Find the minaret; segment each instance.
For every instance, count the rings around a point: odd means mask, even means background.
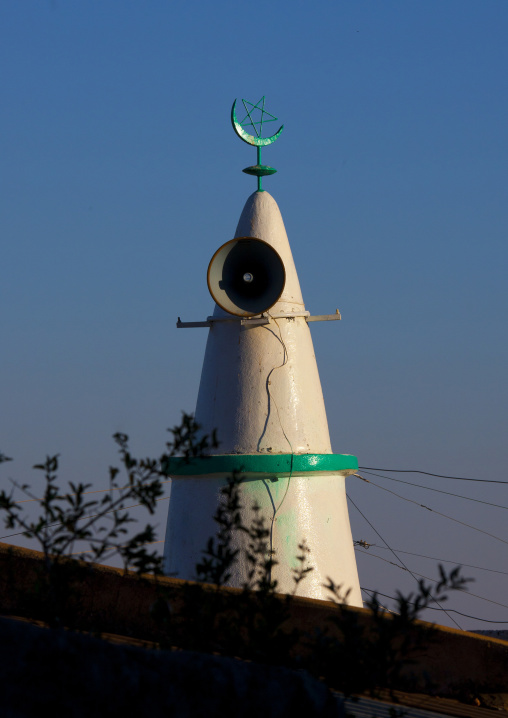
[[[261,164],[261,148],[279,137],[283,127],[271,138],[260,138],[265,111],[264,98],[255,106],[243,100],[248,116],[242,123],[237,122],[234,103],[232,113],[233,127],[243,140],[258,147],[258,164],[243,171],[258,176],[258,190],[248,198],[239,220],[234,237],[215,253],[208,272],[209,289],[216,301],[214,312],[205,322],[181,323],[177,326],[209,326],[209,331],[195,415],[204,432],[216,430],[220,444],[211,457],[188,464],[174,459],[170,469],[172,482],[164,556],[167,573],[191,580],[208,538],[217,530],[212,518],[221,499],[221,491],[233,469],[240,471],[244,524],[252,520],[252,505],[256,502],[270,528],[277,563],[272,572],[281,593],[291,592],[298,546],[304,538],[311,551],[309,561],[314,569],[300,585],[297,594],[319,599],[331,598],[324,586],[329,576],[347,592],[349,605],[363,606],[347,509],[345,477],[359,469],[355,456],[332,453],[323,396],[309,326],[312,321],[340,319],[340,314],[313,317],[306,311],[293,258],[281,214],[273,197],[261,188],[261,178],[276,171]],[[247,568],[240,560],[232,570],[230,585],[243,586]],[[253,122],[253,110],[261,110],[261,121]],[[248,134],[243,128],[252,124],[257,137]]]

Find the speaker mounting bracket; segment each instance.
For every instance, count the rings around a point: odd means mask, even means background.
[[[325,315],[317,315],[311,316],[309,311],[289,312],[273,314],[266,312],[259,316],[249,317],[241,317],[237,316],[225,317],[215,317],[211,316],[207,317],[206,321],[194,322],[182,322],[179,316],[176,325],[177,328],[197,328],[212,327],[214,323],[235,322],[239,322],[243,325],[251,326],[264,325],[269,324],[271,320],[280,318],[293,319],[297,317],[303,317],[308,322],[341,320],[341,314],[337,308],[335,314]]]

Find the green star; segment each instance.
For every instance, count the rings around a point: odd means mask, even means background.
[[[255,105],[244,99],[241,99],[247,114],[239,124],[243,127],[253,126],[252,127],[258,138],[261,137],[263,123],[274,121],[276,121],[278,118],[269,113],[264,109],[265,101],[265,95]],[[260,119],[255,121],[252,115],[257,109],[260,113]],[[267,115],[270,119],[265,119],[263,115]],[[259,125],[259,130],[257,126],[257,125]]]

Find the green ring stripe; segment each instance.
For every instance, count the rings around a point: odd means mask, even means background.
[[[169,458],[162,470],[169,476],[193,476],[223,474],[230,474],[235,471],[248,475],[291,476],[305,475],[311,473],[333,473],[358,470],[358,461],[355,456],[344,454],[257,454],[253,455],[216,455],[191,459],[176,457]]]

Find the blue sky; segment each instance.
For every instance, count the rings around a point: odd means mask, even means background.
[[[16,460],[2,471],[2,480],[36,481],[30,467],[47,454],[61,453],[62,479],[85,480],[102,489],[116,453],[110,437],[116,430],[131,434],[134,451],[155,456],[163,449],[166,428],[178,422],[181,410],[194,409],[207,330],[176,331],[175,319],[201,320],[212,311],[205,270],[215,249],[232,237],[243,204],[256,185],[240,169],[255,162],[255,153],[230,130],[229,111],[235,96],[255,101],[266,94],[266,107],[286,125],[281,139],[262,156],[279,173],[264,182],[282,210],[308,310],[317,315],[341,308],[343,322],[312,326],[334,450],[357,455],[361,466],[419,469],[449,475],[506,481],[506,301],[508,6],[504,0],[423,2],[398,0],[239,2],[94,0],[27,1],[0,4],[1,184],[0,381],[0,448]],[[350,494],[393,548],[507,571],[505,544],[349,478]],[[508,540],[505,510],[374,479],[409,498]],[[359,555],[360,582],[392,596],[395,588],[412,589],[412,578],[378,559]],[[403,475],[406,480],[508,506],[505,487]],[[477,579],[471,591],[503,604],[507,576],[467,569]],[[508,621],[508,608],[460,596],[452,601],[458,611],[488,619]],[[375,533],[351,510],[354,538],[380,543]],[[436,576],[435,562],[407,559],[414,572]],[[163,538],[166,507],[162,501],[159,519]],[[489,627],[465,618],[462,627]]]

